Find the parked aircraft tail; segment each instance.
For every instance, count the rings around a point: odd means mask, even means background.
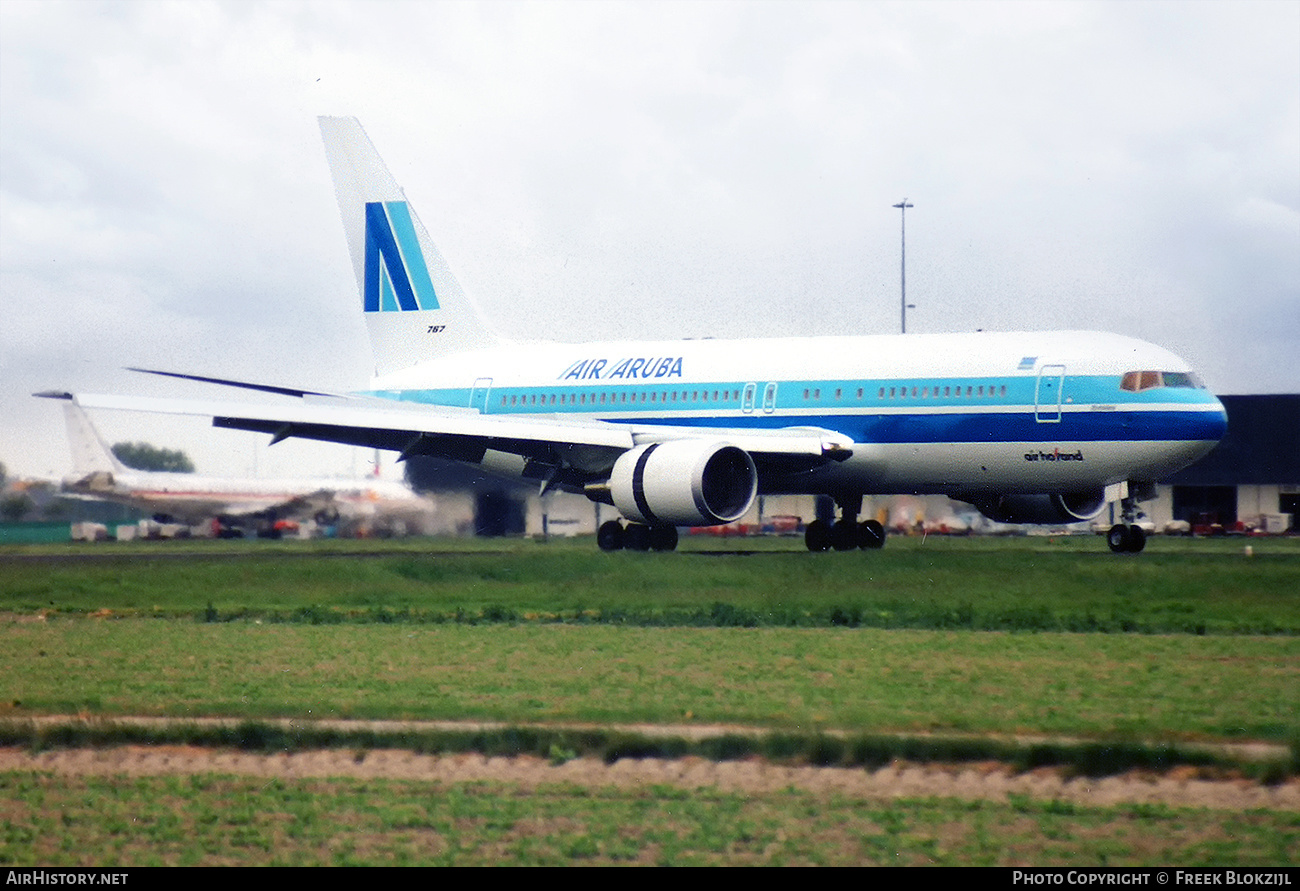
[[[74,472],[82,477],[97,473],[121,473],[127,471],[126,467],[120,463],[100,437],[84,409],[71,400],[63,405],[68,432],[68,439],[72,456]]]
[[[321,116],[319,120],[372,345],[376,376],[400,370],[426,360],[492,345],[499,340],[461,288],[356,118]]]

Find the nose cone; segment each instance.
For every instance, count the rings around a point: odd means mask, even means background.
[[[1209,399],[1218,410],[1214,412],[1207,412],[1208,417],[1207,424],[1209,436],[1216,443],[1226,435],[1228,427],[1228,419],[1226,410],[1218,398],[1210,395]]]
[[[1186,445],[1184,464],[1190,464],[1212,451],[1227,432],[1228,420],[1226,411],[1220,400],[1206,390],[1198,407],[1204,409],[1187,415],[1181,425],[1182,429],[1179,437]]]

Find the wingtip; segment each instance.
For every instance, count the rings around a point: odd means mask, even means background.
[[[72,393],[64,391],[56,391],[55,390],[38,392],[31,394],[35,397],[71,401],[75,398]]]

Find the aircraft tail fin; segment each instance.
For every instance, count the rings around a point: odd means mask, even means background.
[[[376,375],[383,375],[430,359],[493,345],[499,340],[462,289],[356,118],[321,116],[319,122],[357,280],[374,356]]]
[[[72,400],[64,403],[64,411],[68,434],[68,439],[73,461],[73,468],[75,473],[82,476],[103,472],[112,474],[126,472],[127,468],[116,458],[100,436],[84,409]]]

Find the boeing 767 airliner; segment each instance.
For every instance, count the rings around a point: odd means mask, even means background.
[[[470,462],[494,473],[534,479],[543,491],[573,491],[616,508],[627,522],[609,521],[597,531],[600,547],[671,550],[679,527],[723,525],[744,516],[759,493],[808,493],[831,496],[841,512],[838,522],[808,524],[805,541],[811,550],[881,547],[885,532],[875,520],[857,522],[864,494],[940,493],[965,501],[999,522],[1053,524],[1092,519],[1110,502],[1121,502],[1123,520],[1107,536],[1112,551],[1141,551],[1145,537],[1134,521],[1137,500],[1153,491],[1153,483],[1209,452],[1227,429],[1224,409],[1183,360],[1158,346],[1115,334],[1081,331],[584,343],[520,343],[496,335],[463,291],[356,119],[324,117],[319,120],[376,361],[369,390],[338,394],[156,371],[290,398],[264,405],[54,393],[84,406],[211,416],[215,426],[350,444]]]

